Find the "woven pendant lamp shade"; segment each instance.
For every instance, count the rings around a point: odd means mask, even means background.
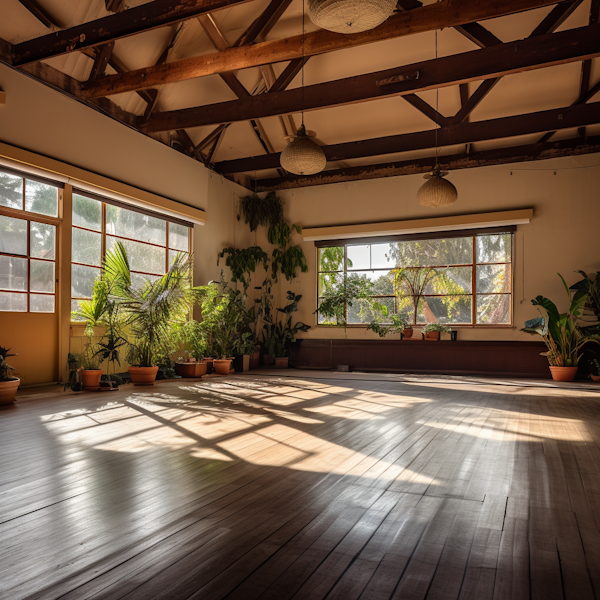
[[[449,181],[443,178],[448,172],[443,172],[436,168],[432,173],[424,176],[429,180],[418,190],[417,197],[421,206],[435,207],[446,206],[456,202],[458,194],[454,185]]]
[[[349,34],[356,33],[372,29],[384,22],[393,12],[397,4],[397,0],[308,0],[308,13],[314,24],[321,28],[338,33]]]
[[[307,136],[304,126],[303,124],[298,130],[297,135],[287,146],[280,155],[280,163],[283,168],[290,173],[301,175],[310,175],[322,172],[326,165],[326,158],[320,146],[318,145]]]

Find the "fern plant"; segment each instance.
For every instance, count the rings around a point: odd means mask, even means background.
[[[277,196],[275,192],[271,192],[262,200],[256,193],[240,198],[239,211],[237,217],[239,221],[243,214],[245,223],[249,225],[251,231],[256,231],[259,225],[269,228],[273,226],[277,225],[283,221],[283,200]]]

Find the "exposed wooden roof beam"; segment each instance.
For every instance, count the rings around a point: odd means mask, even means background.
[[[482,81],[473,94],[469,97],[455,116],[448,121],[452,124],[460,123],[466,120],[470,114],[498,82],[501,78],[493,78]]]
[[[545,34],[555,30],[576,10],[583,0],[571,0],[557,4],[546,17],[535,29],[532,33],[531,37]]]
[[[291,0],[272,0],[267,7],[248,28],[236,41],[233,45],[235,47],[251,44],[260,38],[264,38],[271,30],[291,3]]]
[[[600,135],[582,140],[577,138],[553,143],[541,143],[491,150],[443,156],[439,156],[439,166],[445,170],[454,170],[541,160],[600,152]],[[326,171],[312,176],[291,176],[254,180],[251,187],[258,192],[263,192],[352,181],[409,175],[430,172],[433,164],[431,158],[401,161]]]
[[[210,12],[244,3],[250,0],[153,0],[153,1],[121,12],[50,34],[17,44],[13,46],[13,64],[17,66],[63,54],[88,48],[133,35],[152,29],[169,25]]]
[[[270,93],[283,90],[290,84],[306,63],[310,57],[301,58],[292,60],[269,89]]]
[[[554,129],[565,129],[600,123],[600,102],[570,107],[470,123],[463,123],[440,128],[435,132],[431,130],[344,143],[321,147],[329,161],[337,161],[433,148],[436,144],[440,147],[533,134]],[[218,163],[214,166],[222,173],[251,172],[275,168],[279,167],[279,154],[275,154],[232,160]]]
[[[448,125],[449,119],[442,115],[421,98],[415,94],[407,94],[401,97],[420,112],[437,124],[441,126]]]
[[[104,74],[107,67],[110,61],[114,46],[114,42],[110,42],[105,44],[99,48],[87,81],[93,81]]]
[[[56,28],[60,29],[60,25],[56,21],[40,3],[35,0],[18,0],[35,18],[48,28]]]
[[[471,23],[466,23],[463,25],[456,26],[455,29],[481,48],[502,44],[502,41],[494,35],[488,30],[477,22],[473,22]]]
[[[115,12],[120,12],[123,8],[124,0],[105,0],[105,4],[107,11],[117,13]]]
[[[494,0],[443,0],[413,10],[395,14],[378,27],[369,31],[348,35],[339,34],[321,30],[306,34],[304,44],[302,35],[289,38],[258,43],[251,46],[236,47],[218,53],[184,59],[160,66],[141,69],[122,75],[110,76],[86,88],[90,97],[98,97],[225,72],[291,60],[311,56],[450,26],[454,26],[478,20],[496,17],[552,4],[552,0],[505,0],[501,3]],[[223,2],[226,0],[209,0],[213,2]],[[460,2],[460,11],[456,8]]]
[[[600,55],[600,24],[509,43],[378,72],[299,88],[233,101],[155,114],[145,127],[145,131],[152,132],[248,120],[323,108],[427,90],[560,64],[577,61]]]

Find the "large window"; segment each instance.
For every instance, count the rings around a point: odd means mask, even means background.
[[[79,192],[73,192],[71,303],[72,310],[77,310],[79,300],[90,298],[95,278],[99,275],[103,257],[106,251],[112,249],[119,240],[127,249],[134,285],[141,286],[145,280],[154,280],[166,272],[170,264],[178,252],[189,253],[190,229],[188,224],[168,221],[148,213],[138,211]]]
[[[0,214],[0,312],[26,312],[49,313],[55,312],[56,276],[56,255],[57,235],[56,218],[58,214],[59,190],[61,184],[54,184],[39,178],[32,179],[7,169],[0,171],[0,213],[4,208],[4,214]],[[37,217],[26,213],[35,213]]]
[[[495,232],[457,237],[366,243],[350,243],[318,248],[318,290],[319,300],[347,277],[367,279],[373,283],[371,299],[358,301],[345,309],[348,324],[365,324],[382,314],[373,309],[373,300],[387,307],[389,314],[402,314],[413,323],[437,322],[458,325],[495,326],[510,325],[512,321],[512,232]],[[421,288],[423,293],[415,297],[414,290]],[[328,324],[324,318],[319,315],[319,324]],[[413,308],[418,297],[416,314]]]

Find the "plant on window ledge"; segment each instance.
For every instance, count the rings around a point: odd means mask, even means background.
[[[400,334],[407,337],[412,337],[412,326],[411,328],[408,321],[403,315],[397,314],[389,315],[390,324],[383,323],[379,320],[372,320],[367,327],[367,330],[371,330],[379,335],[379,337],[385,337],[388,335]],[[384,304],[374,301],[372,305],[373,310],[381,313],[383,319],[387,321],[388,315],[388,307]]]
[[[435,340],[439,340],[441,333],[450,333],[451,331],[450,327],[443,323],[428,323],[422,328],[422,333],[425,339]]]

